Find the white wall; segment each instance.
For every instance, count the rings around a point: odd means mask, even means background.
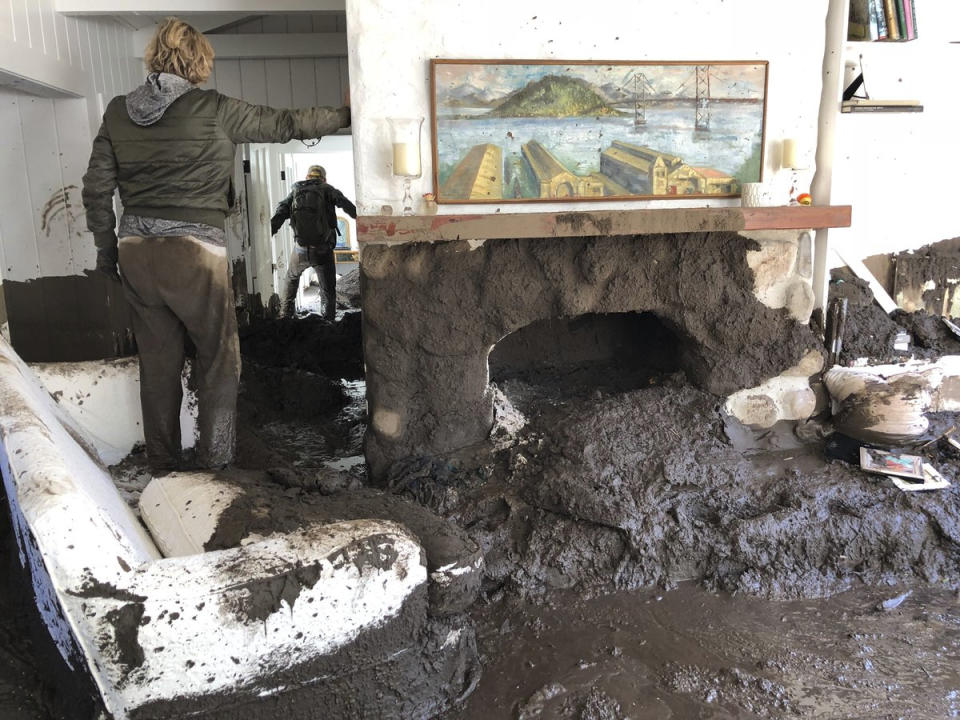
[[[846,43],[843,60],[859,64],[860,54],[868,93],[875,99],[919,99],[924,106],[924,113],[868,114],[838,114],[831,198],[832,203],[853,205],[851,228],[831,230],[831,245],[858,258],[916,248],[960,235],[960,215],[957,211],[956,184],[952,179],[960,154],[957,126],[960,115],[960,94],[956,90],[960,56],[960,37],[960,4],[954,0],[925,0],[916,3],[918,39],[907,43]],[[841,262],[835,255],[829,260],[834,267]]]
[[[425,116],[423,139],[423,178],[414,181],[414,197],[433,190],[430,130],[429,58],[458,58],[650,60],[769,60],[765,179],[779,164],[779,142],[785,137],[797,138],[802,148],[815,148],[824,41],[824,20],[829,0],[813,0],[798,8],[767,0],[739,0],[732,2],[612,0],[589,7],[579,0],[560,0],[550,3],[519,3],[507,0],[472,3],[431,0],[403,4],[392,0],[350,0],[347,11],[358,195],[361,213],[376,214],[382,203],[397,205],[401,186],[390,174],[390,148],[385,117]],[[442,205],[440,212],[552,211],[558,209],[624,207],[671,207],[738,204],[737,199],[699,199],[572,204],[537,203],[530,205]]]
[[[111,20],[92,19],[62,16],[54,11],[54,0],[5,0],[0,6],[0,83],[16,83],[21,88],[52,95],[88,96],[93,93],[118,93],[127,90],[134,81],[136,64],[127,50],[130,32]]]
[[[960,3],[949,0],[925,0],[916,4],[919,39],[910,43],[828,44],[829,37],[846,33],[846,0],[818,0],[798,6],[764,0],[712,3],[684,0],[668,3],[645,0],[610,0],[592,12],[572,0],[537,5],[495,0],[481,4],[428,0],[409,5],[383,0],[351,0],[347,8],[359,210],[365,214],[377,214],[382,203],[397,205],[401,186],[391,175],[386,116],[424,116],[423,177],[415,182],[415,196],[433,190],[428,60],[432,58],[519,58],[642,60],[758,59],[769,60],[765,179],[784,182],[783,174],[776,175],[780,140],[795,137],[811,168],[801,175],[806,188],[818,170],[828,175],[827,190],[817,202],[853,205],[853,227],[830,231],[831,246],[857,258],[919,246],[960,235],[950,171],[960,157],[955,125],[960,114],[960,94],[954,90],[960,59],[960,40]],[[918,97],[926,107],[921,115],[840,115],[839,104],[844,60],[861,53],[871,97]],[[685,204],[737,205],[736,199],[573,204],[487,205],[442,205],[439,212],[543,211],[605,207],[679,207]],[[822,89],[826,92],[824,117],[818,118]],[[841,262],[832,252],[826,262],[836,267]]]
[[[112,96],[126,92],[140,82],[140,65],[127,51],[130,32],[111,20],[65,17],[53,12],[53,0],[9,0],[0,27],[0,77],[7,80],[0,88],[0,215],[0,260],[4,280],[27,280],[42,276],[74,275],[93,267],[95,255],[92,238],[87,232],[79,189],[90,156],[91,142],[99,126],[103,106]],[[26,61],[2,62],[16,55]]]
[[[254,103],[283,108],[290,107],[341,106],[348,86],[346,57],[306,57],[302,58],[284,58],[216,59],[214,66],[214,74],[204,88],[216,88],[221,93]],[[309,15],[269,16],[235,25],[219,34],[268,33],[322,33],[343,32],[345,28],[345,16],[333,14],[321,15]]]

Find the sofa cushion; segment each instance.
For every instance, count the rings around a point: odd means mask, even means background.
[[[213,481],[210,473],[178,473],[153,479],[143,491],[139,503],[141,516],[156,544],[165,557],[175,557],[202,553],[215,530],[224,511],[242,493],[241,489],[233,484]]]
[[[461,528],[417,504],[394,495],[371,489],[363,489],[325,495],[296,488],[285,488],[270,480],[266,472],[231,470],[217,473],[174,473],[152,480],[142,494],[140,502],[141,515],[157,545],[166,556],[186,555],[236,547],[278,533],[287,533],[313,526],[360,519],[390,520],[403,525],[418,539],[425,552],[430,581],[428,587],[431,613],[439,615],[463,611],[473,603],[479,589],[483,568],[482,550]]]

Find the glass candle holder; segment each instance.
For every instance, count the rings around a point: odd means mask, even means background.
[[[788,205],[798,205],[798,196],[804,192],[801,186],[801,172],[807,169],[806,161],[801,156],[798,146],[798,141],[793,138],[786,138],[782,140],[781,157],[781,167],[788,172],[789,176]]]
[[[393,175],[402,179],[403,193],[401,204],[402,210],[401,215],[415,215],[412,188],[412,180],[421,177],[422,173],[420,142],[422,127],[424,120],[423,116],[414,118],[388,118],[392,148],[392,169]]]

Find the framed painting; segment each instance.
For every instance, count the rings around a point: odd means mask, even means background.
[[[350,249],[350,226],[345,216],[339,214],[336,216],[337,222],[337,231],[338,235],[335,249]]]
[[[431,97],[435,194],[439,203],[578,201],[617,199],[655,199],[739,196],[742,183],[762,181],[768,63],[759,61],[644,62],[476,60],[433,59],[431,63]]]

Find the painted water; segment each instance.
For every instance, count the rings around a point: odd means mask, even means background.
[[[741,182],[759,181],[763,112],[763,104],[754,102],[724,102],[710,106],[710,129],[706,131],[694,130],[695,108],[692,102],[651,107],[646,110],[646,125],[635,127],[631,108],[617,108],[625,114],[616,117],[560,118],[517,118],[481,117],[489,110],[457,108],[456,114],[438,117],[438,181],[441,186],[466,153],[475,145],[490,143],[501,147],[504,160],[504,196],[513,197],[512,179],[524,177],[516,171],[522,161],[521,146],[532,140],[538,141],[568,169],[578,175],[587,175],[600,170],[600,154],[616,140],[648,147],[660,152],[681,157],[690,166],[711,168],[735,177]],[[521,197],[537,197],[538,193],[528,182],[521,186]]]

